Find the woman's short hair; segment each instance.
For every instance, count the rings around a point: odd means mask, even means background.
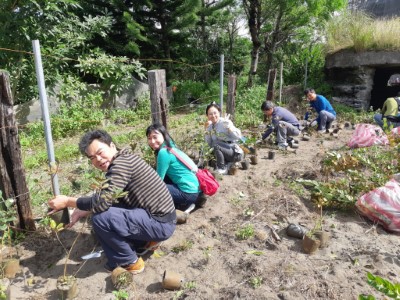
[[[214,101],[213,102],[208,105],[207,104],[206,111],[206,115],[208,114],[208,110],[212,107],[216,108],[221,114],[221,109],[219,105]]]

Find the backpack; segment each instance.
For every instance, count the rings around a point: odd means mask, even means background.
[[[196,176],[199,182],[199,186],[201,191],[205,194],[209,196],[211,196],[215,194],[218,190],[220,185],[219,184],[211,173],[206,169],[199,169],[195,172],[193,168],[191,168],[189,164],[184,161],[172,148],[168,147],[166,147],[170,152],[176,156],[178,160],[182,162],[188,169],[195,173]]]

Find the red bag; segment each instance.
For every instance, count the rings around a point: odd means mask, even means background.
[[[215,194],[218,190],[219,186],[219,184],[211,173],[206,169],[197,169],[199,170],[195,173],[199,181],[200,187],[204,194],[211,196]]]
[[[195,173],[197,178],[199,182],[200,190],[205,194],[211,196],[215,194],[217,192],[220,185],[219,184],[211,173],[206,169],[198,169]],[[194,172],[193,168],[182,159],[172,148],[168,147],[166,147],[170,152],[176,156],[178,160],[182,162],[187,168],[193,172]]]

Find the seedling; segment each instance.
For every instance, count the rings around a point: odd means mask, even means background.
[[[129,298],[129,293],[127,291],[123,290],[117,290],[119,291],[114,291],[112,292],[116,298],[116,300],[125,300]]]

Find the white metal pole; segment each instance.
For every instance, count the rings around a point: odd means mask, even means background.
[[[279,101],[281,104],[282,98],[282,94],[283,78],[283,62],[281,62],[280,65],[280,80],[279,95]]]
[[[223,101],[224,83],[223,84],[224,77],[224,54],[221,54],[220,65],[220,104],[221,112],[223,109]]]
[[[43,70],[41,56],[40,45],[38,40],[34,40],[32,41],[34,56],[36,73],[39,91],[40,100],[46,140],[47,152],[50,168],[52,173],[52,183],[53,191],[54,195],[59,195],[60,193],[58,181],[58,178],[55,167],[56,166],[52,136],[51,131],[50,119],[48,107],[47,97],[45,87]]]

